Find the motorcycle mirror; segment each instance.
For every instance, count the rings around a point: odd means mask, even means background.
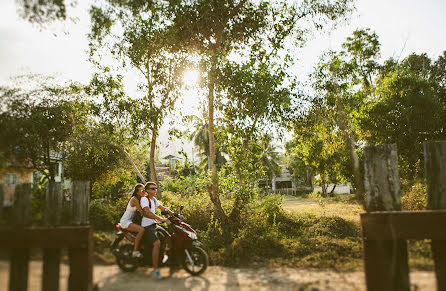
[[[180,207],[180,211],[184,209],[184,205],[181,205]]]

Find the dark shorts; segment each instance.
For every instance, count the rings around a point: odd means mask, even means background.
[[[147,226],[145,227],[144,238],[145,243],[153,243],[160,239],[157,237],[156,230],[156,224],[151,224],[153,225]]]

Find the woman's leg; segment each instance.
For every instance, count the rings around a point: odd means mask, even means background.
[[[141,226],[137,224],[132,223],[128,226],[127,230],[134,232],[137,232],[136,239],[135,237],[134,251],[137,251],[139,248],[140,242],[143,236],[144,232],[144,228]]]

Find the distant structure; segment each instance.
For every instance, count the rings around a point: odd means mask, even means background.
[[[166,156],[161,159],[165,162],[161,164],[158,164],[155,166],[157,175],[159,182],[163,181],[168,177],[173,178],[173,176],[171,173],[171,169],[172,169],[183,159],[180,157],[178,157],[170,154]]]
[[[282,166],[282,171],[280,175],[276,176],[271,179],[266,178],[258,180],[258,187],[268,193],[282,194],[287,195],[298,195],[302,193],[311,192],[313,191],[313,187],[306,185],[302,185],[300,181],[295,181],[292,177],[290,173],[286,168]]]
[[[14,199],[14,193],[17,184],[31,183],[34,185],[38,185],[44,175],[43,173],[34,167],[31,161],[18,163],[13,156],[6,161],[6,167],[0,169],[0,181],[4,186],[4,195],[3,206],[12,206]],[[50,166],[52,167],[55,177],[55,182],[63,182],[63,189],[71,189],[71,180],[64,178],[64,170],[62,158],[62,154],[50,151]],[[67,194],[66,191],[63,192]]]

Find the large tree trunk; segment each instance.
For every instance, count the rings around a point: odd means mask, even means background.
[[[355,192],[355,196],[358,201],[364,201],[364,186],[363,181],[361,176],[359,159],[357,154],[355,150],[355,146],[356,142],[349,130],[347,124],[348,126],[348,121],[347,121],[343,103],[340,97],[336,98],[337,113],[338,117],[337,119],[337,123],[339,127],[343,133],[344,140],[346,144],[349,155],[353,173],[353,180],[356,191]]]
[[[222,222],[227,223],[227,217],[222,208],[221,203],[219,198],[217,173],[216,158],[215,142],[214,133],[214,98],[215,76],[215,71],[216,63],[215,56],[212,60],[211,69],[209,73],[208,96],[209,128],[209,162],[211,173],[211,184],[209,188],[209,193],[211,201],[214,205],[214,209],[218,218],[220,218]]]
[[[151,181],[156,183],[158,188],[158,190],[156,196],[159,199],[161,199],[162,193],[161,189],[160,189],[156,171],[155,162],[156,141],[158,133],[156,129],[152,129],[152,138],[150,148],[150,157],[149,164],[151,175]]]

